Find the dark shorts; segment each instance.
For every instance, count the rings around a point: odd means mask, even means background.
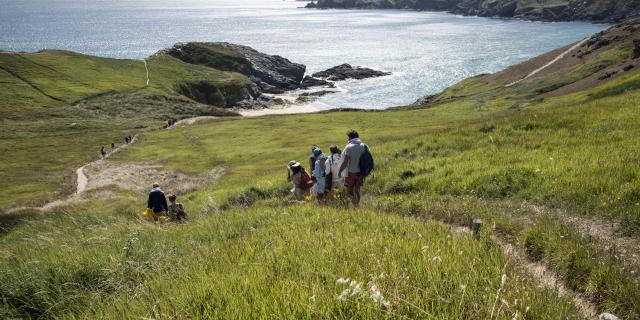
[[[348,173],[348,175],[345,180],[345,186],[348,188],[357,188],[362,186],[364,181],[364,179],[360,173]]]

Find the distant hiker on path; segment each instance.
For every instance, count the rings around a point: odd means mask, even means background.
[[[129,144],[129,136],[127,136],[124,138],[125,144]]]
[[[111,145],[111,149],[112,151],[115,150],[115,143],[112,142]]]
[[[360,190],[365,178],[373,169],[373,159],[367,145],[361,141],[358,134],[355,130],[351,129],[347,133],[349,140],[344,150],[343,161],[340,167],[340,174],[347,169],[347,176],[345,181],[345,185],[352,202],[355,206],[359,205],[361,195]]]
[[[101,158],[105,158],[105,157],[107,153],[105,150],[104,146],[101,146],[100,152]]]
[[[310,196],[310,191],[314,183],[308,174],[298,161],[290,161],[287,166],[288,170],[287,181],[293,183],[293,188],[291,191],[293,195],[296,200],[304,200],[308,196]]]
[[[181,203],[177,203],[176,200],[177,199],[176,195],[170,195],[168,198],[170,202],[170,204],[168,207],[168,214],[169,218],[173,221],[181,221],[186,220],[186,214],[184,208],[184,207]]]
[[[344,187],[344,176],[340,174],[340,169],[342,162],[342,157],[341,155],[342,151],[335,145],[330,146],[331,156],[328,158],[327,162],[325,175],[331,179],[331,183],[328,188],[329,190],[336,189],[340,189]]]
[[[318,201],[322,201],[325,195],[327,185],[326,170],[327,161],[328,157],[322,153],[320,148],[316,147],[313,151],[313,155],[314,155],[316,159],[312,173],[314,178],[316,182],[314,188],[314,194],[318,200]],[[331,182],[329,181],[329,187]]]
[[[147,208],[153,209],[154,215],[154,220],[158,220],[159,216],[166,215],[168,206],[164,192],[160,188],[159,183],[153,183],[152,188],[148,195],[148,201]]]

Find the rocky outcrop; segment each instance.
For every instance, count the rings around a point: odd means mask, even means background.
[[[307,8],[338,8],[347,9],[351,8],[406,9],[433,11],[446,11],[458,14],[491,17],[497,17],[516,18],[529,20],[558,21],[586,20],[597,22],[617,22],[630,18],[640,16],[640,1],[634,0],[570,0],[548,1],[508,0],[320,0],[308,4]]]
[[[300,85],[300,88],[305,89],[312,87],[318,87],[322,86],[335,87],[333,83],[326,80],[320,79],[313,77],[309,76],[305,76],[302,81]]]
[[[198,81],[189,81],[178,84],[175,89],[180,94],[200,103],[216,106],[227,107],[232,107],[241,101],[246,100],[252,100],[255,94],[251,92],[250,87],[239,85],[218,86],[211,81],[205,80],[200,80]]]
[[[320,78],[332,81],[340,81],[348,79],[362,79],[390,75],[390,73],[371,69],[367,68],[357,67],[353,67],[348,64],[343,64],[323,71],[317,72],[312,75],[315,78]]]
[[[294,63],[280,56],[264,54],[250,47],[222,42],[217,43],[182,43],[161,52],[172,56],[188,63],[206,66],[220,70],[238,72],[250,78],[259,88],[261,92],[278,93],[297,88],[304,75],[306,67],[301,64]]]

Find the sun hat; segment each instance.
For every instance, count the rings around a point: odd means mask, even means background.
[[[300,165],[300,163],[294,160],[288,163],[288,167],[290,168],[299,167]]]

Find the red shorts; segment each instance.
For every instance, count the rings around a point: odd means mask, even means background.
[[[348,175],[345,180],[345,186],[348,188],[355,188],[360,187],[363,185],[364,179],[360,173],[348,173]]]

